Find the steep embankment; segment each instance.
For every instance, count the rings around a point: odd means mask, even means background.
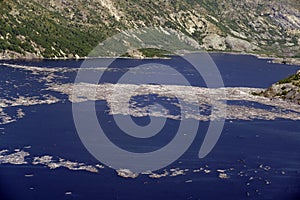
[[[295,103],[300,104],[300,71],[297,72],[297,73],[291,76],[272,85],[272,86],[262,93],[263,96],[271,98],[279,98],[290,101]]]

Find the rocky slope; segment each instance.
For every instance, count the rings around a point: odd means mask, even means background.
[[[0,0],[0,38],[1,58],[26,57],[69,57],[86,56],[98,43],[115,34],[128,29],[152,26],[170,28],[174,29],[196,40],[205,50],[244,52],[277,57],[292,58],[300,58],[300,4],[298,0],[281,1],[277,0],[247,0],[243,1],[235,0],[228,1],[220,0],[157,0],[153,1],[141,0],[80,0],[74,1],[52,0],[47,1],[39,0]]]
[[[300,71],[297,72],[297,73],[289,77],[274,84],[269,88],[265,91],[260,94],[263,95],[263,96],[271,98],[279,98],[290,101],[295,103],[300,104]]]

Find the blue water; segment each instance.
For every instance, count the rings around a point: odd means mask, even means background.
[[[299,70],[300,66],[269,63],[267,59],[259,59],[254,56],[242,55],[236,55],[217,53],[212,53],[210,55],[221,73],[225,87],[261,87],[265,88],[270,86],[270,84],[274,83],[295,73]],[[128,70],[129,68],[141,65],[155,63],[171,66],[175,69],[180,71],[189,79],[192,85],[201,86],[205,86],[204,80],[198,80],[199,76],[195,76],[195,72],[187,62],[180,57],[171,57],[173,58],[164,60],[160,59],[152,59],[138,60],[121,58],[114,61],[109,67],[114,68],[118,70],[106,72],[107,73],[104,79],[101,80],[104,82],[113,82],[119,76]],[[24,64],[30,66],[50,67],[54,68],[63,67],[79,68],[83,62],[82,60],[68,60],[64,61],[47,60],[43,61],[10,61],[7,63],[16,64]],[[101,63],[106,63],[107,59],[95,59],[87,61],[89,66],[94,67],[102,67]],[[70,73],[67,80],[59,80],[63,82],[73,82],[76,75],[75,73]],[[3,73],[5,69],[1,68],[0,80],[8,75]],[[166,78],[170,77],[170,80],[174,80],[174,84],[178,84],[172,75],[165,74]],[[14,78],[22,78],[25,74],[17,75],[13,73]],[[14,72],[17,72],[21,70],[15,69]],[[197,80],[192,80],[194,76]],[[7,76],[13,75],[11,74]]]
[[[190,169],[184,176],[168,177],[157,179],[152,179],[142,175],[135,179],[124,179],[117,176],[115,172],[107,167],[96,174],[83,171],[72,171],[62,168],[51,170],[42,166],[23,165],[17,166],[6,164],[0,165],[0,200],[39,199],[49,200],[58,199],[152,199],[281,199],[300,199],[300,121],[295,121],[278,119],[274,121],[255,120],[251,121],[227,121],[217,145],[207,157],[200,160],[197,155],[209,123],[201,122],[199,131],[193,143],[186,153],[177,161],[165,169],[173,168]],[[66,100],[56,104],[21,107],[27,115],[22,119],[10,124],[2,125],[4,134],[0,135],[0,149],[8,149],[12,151],[16,148],[21,148],[30,145],[31,149],[24,149],[32,154],[27,158],[30,162],[33,156],[54,155],[54,159],[64,158],[89,164],[95,164],[100,163],[92,157],[82,144],[76,132],[72,116],[71,103]],[[271,64],[264,60],[249,56],[222,54],[211,54],[223,77],[225,86],[233,87],[237,86],[256,87],[266,88],[273,83],[296,72],[300,67],[276,64]],[[106,113],[107,107],[106,102],[100,101],[96,104],[98,116],[107,132],[112,134],[110,139],[124,149],[134,152],[149,152],[160,148],[174,138],[172,129],[177,130],[178,120],[168,120],[166,129],[154,137],[143,141],[124,136],[113,123],[110,115]],[[47,86],[37,81],[40,75],[34,76],[21,70],[4,67],[0,65],[0,76],[1,98],[7,98],[20,95],[39,96],[48,93],[61,98],[67,99],[66,96],[54,92],[42,91]],[[116,70],[108,73],[104,82],[112,82],[131,66],[156,62],[162,64],[171,65],[178,69],[183,65],[181,58],[174,57],[170,60],[142,60],[120,59],[114,63]],[[45,67],[71,67],[78,68],[83,61],[9,61],[13,63]],[[138,96],[133,100],[139,100],[150,103],[156,101],[164,102],[164,99],[156,96]],[[229,174],[231,178],[225,180],[219,179],[216,170],[234,168]],[[251,102],[229,102],[229,104],[240,104],[269,110],[274,108]],[[203,80],[196,79],[190,70],[180,72],[186,73],[194,85],[205,86]],[[191,173],[192,170],[207,165],[213,171],[209,174]],[[62,83],[73,82],[76,73],[66,73],[64,78],[57,80]],[[133,118],[139,125],[147,125],[150,119],[146,118]],[[262,164],[270,166],[272,170],[266,171],[258,167]],[[170,105],[171,112],[175,113],[180,112]],[[34,177],[24,177],[24,175],[34,173]],[[72,195],[64,195],[68,191],[72,191]],[[271,185],[266,184],[265,180],[271,181]],[[14,89],[14,84],[22,86]],[[167,74],[165,78],[174,79]],[[190,183],[186,183],[187,180],[194,180]],[[282,176],[281,171],[287,172]],[[7,79],[13,83],[6,83]],[[255,178],[249,181],[250,176]]]

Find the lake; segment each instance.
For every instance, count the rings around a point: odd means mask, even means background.
[[[72,103],[68,100],[68,95],[45,89],[52,83],[61,84],[73,83],[82,61],[68,60],[46,60],[42,61],[0,61],[0,78],[1,100],[8,105],[10,100],[15,102],[19,96],[27,97],[33,100],[49,100],[49,94],[58,99],[52,103],[32,103],[32,105],[11,105],[3,108],[6,114],[16,120],[9,123],[0,124],[0,150],[9,150],[2,155],[7,155],[22,151],[29,153],[22,164],[5,163],[0,159],[0,199],[6,200],[25,199],[77,199],[205,199],[300,199],[300,122],[296,120],[277,118],[273,120],[254,119],[250,120],[226,120],[221,136],[211,153],[203,159],[198,159],[198,152],[209,124],[206,120],[199,122],[199,130],[193,142],[186,152],[177,160],[161,170],[154,172],[159,178],[150,177],[149,174],[141,174],[135,178],[125,178],[118,176],[117,172],[107,166],[99,167],[97,174],[86,170],[71,170],[66,167],[59,167],[51,170],[47,164],[33,164],[34,158],[51,154],[53,162],[60,163],[59,159],[69,160],[78,164],[95,166],[101,163],[91,155],[82,143],[77,133],[72,114]],[[236,87],[265,88],[278,81],[297,72],[300,67],[288,65],[270,63],[268,59],[259,59],[253,56],[214,53],[210,54],[222,76],[225,87]],[[97,116],[106,124],[105,128],[114,134],[111,139],[126,149],[133,151],[150,151],[160,148],[173,137],[170,133],[179,121],[173,118],[168,121],[169,129],[165,129],[158,139],[139,145],[117,133],[121,131],[115,126],[111,125],[112,117],[108,112],[107,103],[102,100],[96,102]],[[130,67],[155,63],[172,66],[176,69],[180,69],[184,64],[178,56],[170,59],[147,59],[143,60],[125,59],[118,59],[113,63],[115,70],[111,70],[99,83],[115,83],[117,78]],[[184,71],[193,86],[205,87],[204,81],[194,77],[192,71]],[[54,73],[29,69],[25,66],[47,69],[65,68],[74,70],[67,71],[59,70]],[[175,85],[177,79],[172,75],[162,73],[162,77]],[[148,117],[136,117],[135,122],[142,124],[147,124]],[[25,115],[20,117],[17,113],[20,108]],[[265,105],[260,105],[261,109],[271,109]],[[143,98],[137,98],[136,102],[143,102]],[[245,102],[241,101],[242,106],[250,106]],[[99,58],[96,63],[102,62]],[[163,176],[166,171],[168,175]]]

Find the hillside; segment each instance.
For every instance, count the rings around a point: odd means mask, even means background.
[[[260,55],[284,58],[300,58],[300,4],[298,0],[281,1],[277,0],[247,0],[243,1],[235,0],[226,1],[222,0],[157,0],[153,1],[143,0],[79,0],[73,1],[51,0],[47,1],[41,0],[0,0],[0,58],[41,57],[51,58],[56,57],[64,57],[68,58],[87,56],[92,49],[100,42],[113,35],[123,30],[135,28],[152,26],[172,28],[196,40],[205,50],[216,51],[247,52]]]
[[[260,94],[266,97],[273,98],[280,98],[289,101],[299,104],[300,104],[300,71],[297,72],[297,73],[272,85],[272,86]]]

